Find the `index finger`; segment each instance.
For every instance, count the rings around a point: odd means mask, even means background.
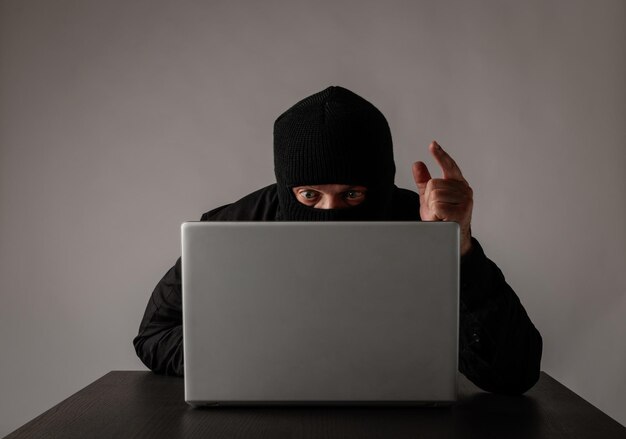
[[[465,181],[460,169],[456,163],[448,153],[443,150],[439,144],[434,140],[430,145],[430,149],[435,159],[440,166],[443,172],[443,179],[452,179],[456,180]]]

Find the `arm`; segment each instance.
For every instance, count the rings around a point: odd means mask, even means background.
[[[454,221],[460,225],[461,278],[459,344],[459,370],[478,386],[487,391],[512,394],[523,393],[535,384],[539,376],[542,342],[541,336],[533,325],[515,293],[506,282],[502,273],[496,265],[486,257],[479,243],[471,235],[471,221],[473,202],[473,192],[455,161],[434,140],[428,148],[443,171],[443,178],[433,179],[425,163],[417,161],[413,166],[413,173],[419,196],[420,219],[427,221]]]
[[[178,258],[174,266],[164,275],[155,288],[149,300],[137,335],[132,342],[138,356],[149,369],[156,373],[168,375],[183,376],[184,372],[182,316],[182,292],[181,269],[182,258]],[[202,215],[201,221],[207,221],[226,206],[222,206]]]
[[[145,365],[156,373],[180,376],[184,374],[183,359],[181,264],[179,257],[174,266],[164,275],[155,288],[150,298],[140,325],[138,334],[133,341],[136,353]],[[270,220],[275,218],[277,205],[275,185],[271,185],[255,192],[233,204],[219,207],[203,214],[200,221],[261,220]]]
[[[515,293],[507,283],[500,269],[486,257],[478,241],[472,238],[472,251],[461,259],[461,284],[459,346],[459,369],[469,379],[480,388],[491,392],[511,394],[520,394],[531,388],[537,381],[539,377],[542,348],[542,337],[532,323]]]
[[[147,367],[156,373],[181,376],[183,375],[182,300],[181,279],[181,258],[178,258],[175,264],[158,283],[153,292],[147,305],[138,333],[133,342],[137,355]]]

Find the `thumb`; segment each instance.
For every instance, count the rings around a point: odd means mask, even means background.
[[[427,182],[432,178],[430,173],[425,163],[420,161],[418,161],[413,164],[412,169],[414,180],[417,187],[420,197],[424,195],[426,188]]]

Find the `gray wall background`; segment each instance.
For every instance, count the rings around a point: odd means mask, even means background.
[[[426,147],[435,138],[455,157],[475,192],[474,233],[505,274],[545,339],[543,369],[617,420],[626,425],[626,173],[626,3],[621,0],[583,1],[274,1],[94,1],[0,0],[0,342],[0,436],[8,433],[112,369],[143,369],[130,345],[153,287],[179,256],[179,224],[273,181],[272,126],[275,117],[297,100],[333,84],[346,86],[375,103],[389,119],[394,137],[399,186],[413,188],[410,165],[421,158],[434,168]]]

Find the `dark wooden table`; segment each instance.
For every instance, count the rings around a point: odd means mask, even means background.
[[[442,408],[396,407],[252,407],[191,409],[184,401],[183,378],[156,376],[150,372],[114,370],[12,433],[7,438],[263,438],[428,438],[475,438],[480,439],[539,438],[626,438],[625,428],[543,372],[538,384],[524,396],[515,397],[489,394],[481,391],[464,378],[460,377],[460,400],[455,406]]]

